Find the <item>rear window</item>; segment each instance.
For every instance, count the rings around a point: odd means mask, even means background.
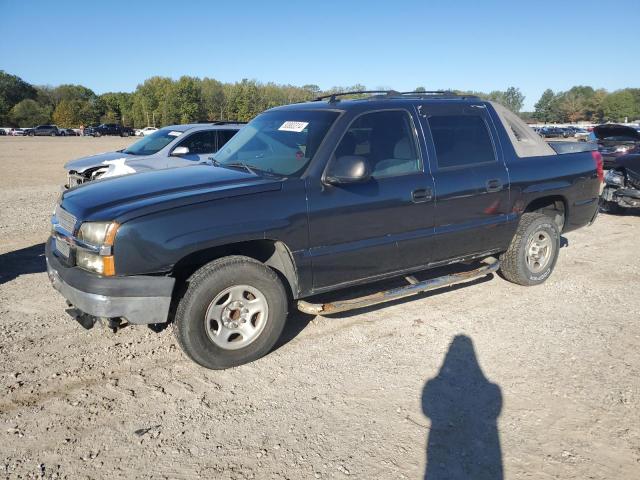
[[[436,151],[437,161],[439,169],[495,162],[496,158],[493,145],[486,123],[481,117],[473,115],[446,115],[440,116],[436,115],[429,117],[428,121]]]

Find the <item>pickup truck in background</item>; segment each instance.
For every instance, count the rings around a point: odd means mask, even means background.
[[[206,368],[226,368],[252,361],[268,353],[282,332],[292,300],[303,313],[326,314],[371,305],[499,270],[506,280],[525,286],[542,284],[554,270],[560,247],[560,235],[595,221],[603,172],[601,155],[582,146],[559,154],[515,115],[498,104],[446,92],[386,92],[346,101],[339,93],[310,102],[273,108],[255,118],[216,153],[209,164],[141,173],[110,180],[98,180],[65,191],[52,218],[52,234],[46,246],[48,273],[54,287],[69,301],[69,313],[87,329],[100,320],[115,329],[126,323],[160,325],[171,322],[179,344],[190,358]],[[332,303],[313,302],[307,297],[398,276],[407,278],[408,286]],[[420,282],[414,272],[460,262],[471,262],[473,269]]]

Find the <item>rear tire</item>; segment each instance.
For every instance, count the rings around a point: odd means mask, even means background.
[[[199,269],[188,279],[188,287],[177,308],[173,328],[177,340],[182,349],[193,361],[206,368],[213,369],[224,369],[237,366],[259,359],[270,351],[282,333],[287,318],[288,299],[283,285],[276,273],[262,263],[245,256],[230,256],[213,261]]]
[[[515,234],[507,250],[501,257],[501,263],[500,270],[503,276],[510,282],[526,286],[541,284],[551,275],[557,261],[560,247],[560,234],[556,222],[548,216],[538,213],[524,213],[521,218]]]

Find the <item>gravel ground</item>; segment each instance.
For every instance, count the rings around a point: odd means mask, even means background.
[[[218,478],[222,479],[375,478],[421,478],[428,469],[429,478],[440,478],[444,469],[454,478],[461,462],[473,473],[469,478],[504,478],[637,479],[640,475],[640,310],[638,299],[640,216],[600,216],[594,226],[568,234],[555,273],[544,285],[525,289],[497,277],[386,305],[327,318],[294,314],[279,348],[258,362],[226,371],[207,371],[190,362],[180,351],[169,329],[157,334],[144,327],[127,328],[115,334],[101,328],[85,331],[64,313],[65,301],[49,285],[42,256],[49,215],[64,178],[63,163],[75,157],[123,147],[132,140],[116,138],[0,138],[0,472],[7,478]]]

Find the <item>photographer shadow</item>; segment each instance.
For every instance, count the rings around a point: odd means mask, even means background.
[[[427,442],[427,463],[424,479],[429,480],[457,480],[461,479],[486,480],[503,480],[503,470],[501,449],[497,422],[502,406],[502,396],[499,386],[488,381],[484,375],[477,360],[472,341],[468,336],[458,335],[452,341],[438,375],[427,382],[424,387],[422,397],[422,405],[423,413],[432,420]]]
[[[0,254],[0,285],[8,282],[22,275],[45,272],[46,271],[45,250],[44,243],[34,245],[2,254]]]

